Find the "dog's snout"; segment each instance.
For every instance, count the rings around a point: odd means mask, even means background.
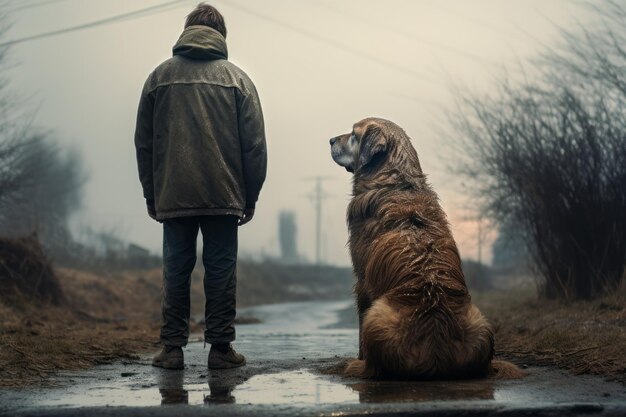
[[[338,138],[336,137],[332,138],[329,141],[329,142],[331,146],[335,144],[337,142]]]

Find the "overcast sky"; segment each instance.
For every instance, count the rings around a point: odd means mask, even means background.
[[[243,254],[278,254],[277,219],[280,209],[296,210],[299,233],[299,251],[313,260],[315,213],[309,195],[314,189],[313,177],[325,176],[324,189],[329,195],[323,205],[324,253],[327,263],[349,264],[345,213],[350,191],[350,175],[330,160],[328,138],[349,131],[353,123],[369,115],[392,119],[407,131],[420,156],[422,166],[441,198],[464,258],[477,258],[476,229],[460,179],[447,172],[454,159],[436,129],[442,121],[441,110],[452,103],[449,80],[488,93],[494,77],[505,67],[513,68],[534,56],[545,45],[558,40],[556,24],[567,27],[589,21],[588,11],[569,0],[541,0],[351,0],[222,0],[210,2],[224,14],[228,30],[229,59],[248,73],[258,88],[265,114],[270,167],[253,222],[240,229],[240,247]],[[97,227],[114,228],[125,238],[160,253],[161,226],[147,217],[137,174],[133,138],[137,104],[144,81],[153,68],[171,56],[171,48],[182,30],[185,16],[197,2],[182,1],[155,13],[106,25],[14,45],[11,57],[17,68],[11,73],[13,90],[29,97],[30,106],[38,111],[37,124],[53,130],[61,142],[79,147],[89,173],[83,210],[75,222],[90,222]],[[100,0],[14,1],[7,8],[14,24],[5,39],[13,39],[73,26],[160,4],[166,0]],[[41,1],[41,6],[22,8]]]

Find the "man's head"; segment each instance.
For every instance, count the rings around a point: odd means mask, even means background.
[[[226,38],[227,31],[223,17],[219,11],[213,7],[204,3],[201,3],[186,17],[185,28],[195,25],[204,25],[216,30]]]

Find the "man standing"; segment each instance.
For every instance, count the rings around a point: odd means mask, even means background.
[[[190,298],[190,277],[196,261],[196,243],[198,231],[202,231],[205,303],[205,341],[211,345],[207,366],[212,369],[231,368],[245,365],[245,357],[233,350],[236,288],[237,228],[253,219],[256,202],[265,179],[267,162],[263,116],[256,90],[252,82],[244,72],[227,60],[226,29],[223,17],[214,7],[201,3],[187,17],[184,30],[173,49],[173,56],[155,69],[146,80],[139,105],[135,138],[139,174],[149,216],[163,223],[163,258],[164,266],[161,340],[164,349],[153,359],[153,365],[169,369],[183,369],[184,363],[182,347],[186,345],[189,336]]]

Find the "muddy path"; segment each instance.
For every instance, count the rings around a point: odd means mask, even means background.
[[[151,367],[148,354],[137,361],[100,366],[84,371],[60,374],[55,377],[56,387],[0,391],[0,415],[39,416],[77,416],[110,415],[144,416],[187,415],[253,416],[260,415],[491,415],[511,416],[526,415],[564,416],[589,415],[626,416],[626,386],[591,376],[574,376],[566,372],[549,368],[529,367],[529,376],[521,380],[507,381],[389,382],[363,381],[322,374],[321,370],[356,354],[357,331],[351,318],[344,313],[351,302],[304,302],[261,306],[242,311],[242,315],[261,319],[261,323],[238,326],[236,348],[248,357],[248,366],[239,369],[209,373],[206,368],[208,350],[201,341],[193,341],[185,349],[186,368],[181,371],[167,371]]]

